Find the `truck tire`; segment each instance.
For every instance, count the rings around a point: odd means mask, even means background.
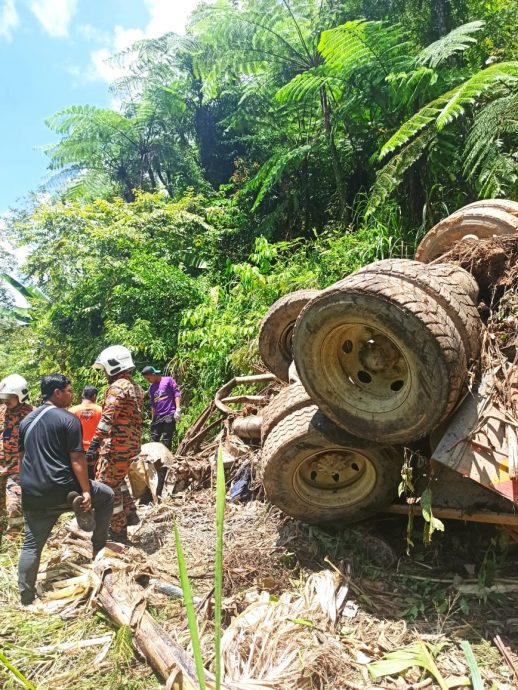
[[[319,294],[319,290],[301,290],[284,295],[272,305],[261,322],[259,334],[259,352],[267,368],[281,380],[288,383],[289,377],[289,367],[293,360],[292,351],[292,337],[294,324],[303,307],[312,299]]]
[[[293,342],[294,358],[303,387],[327,417],[355,436],[385,443],[405,443],[424,436],[439,424],[455,406],[467,378],[467,359],[462,339],[451,317],[441,305],[421,288],[399,277],[380,274],[354,274],[321,292],[301,313],[295,327]]]
[[[458,290],[458,285],[470,297],[474,304],[477,304],[479,292],[479,286],[474,276],[466,270],[454,263],[448,263],[434,263],[428,264],[427,269],[437,277],[449,284],[451,290]]]
[[[262,420],[261,437],[263,445],[271,430],[281,421],[281,420],[292,412],[310,404],[311,400],[300,382],[289,385],[282,389],[262,411]]]
[[[475,208],[466,207],[443,219],[430,230],[421,241],[416,251],[415,259],[424,263],[428,263],[446,254],[454,243],[468,236],[476,240],[496,236],[504,236],[518,233],[518,218],[503,210],[489,207]]]
[[[323,415],[313,403],[305,406],[288,414],[273,427],[262,449],[261,462],[261,475],[267,498],[284,512],[307,523],[315,524],[348,523],[361,521],[383,510],[396,499],[398,485],[401,480],[402,453],[390,447],[377,446],[371,442],[358,439],[339,428]]]
[[[492,209],[504,211],[514,216],[518,217],[518,202],[506,199],[483,199],[468,204],[460,209],[458,210],[463,210],[468,209],[472,210],[477,209]]]
[[[474,301],[466,291],[463,285],[468,285],[473,289],[473,283],[478,288],[473,278],[461,268],[452,264],[437,264],[435,268],[429,265],[425,266],[420,262],[402,259],[389,259],[372,263],[361,269],[356,273],[378,273],[397,276],[422,289],[442,306],[452,320],[460,334],[463,341],[468,363],[473,361],[477,358],[480,351],[482,322]],[[459,278],[463,284],[458,284]]]

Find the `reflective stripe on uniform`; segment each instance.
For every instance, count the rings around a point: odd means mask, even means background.
[[[21,517],[12,517],[14,518],[9,517],[8,520],[8,525],[18,525],[23,524],[24,520],[23,516]]]

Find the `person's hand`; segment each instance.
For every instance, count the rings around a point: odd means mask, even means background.
[[[92,442],[89,447],[86,453],[86,459],[87,463],[92,464],[98,459],[99,453],[99,444],[95,442]]]
[[[82,503],[82,507],[85,512],[89,512],[91,509],[92,505],[91,496],[89,492],[83,492],[82,495],[83,498]]]
[[[174,414],[174,418],[176,422],[177,421],[180,419],[181,415],[181,411],[179,407],[175,410]]]

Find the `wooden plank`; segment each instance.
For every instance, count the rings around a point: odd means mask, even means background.
[[[514,526],[518,527],[518,516],[510,513],[499,513],[488,511],[478,511],[470,514],[460,509],[442,507],[433,504],[433,515],[438,518],[460,520],[468,522],[489,523],[494,524]],[[408,515],[411,505],[394,504],[388,508],[383,512],[399,515]],[[414,504],[414,516],[420,516],[420,508],[419,504]]]

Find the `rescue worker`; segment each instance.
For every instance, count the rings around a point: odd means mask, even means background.
[[[19,427],[21,420],[29,414],[33,408],[27,402],[29,396],[27,381],[21,376],[17,374],[12,374],[0,381],[0,541],[7,522],[6,536],[13,539],[20,531],[23,524],[23,517],[19,476],[19,467],[18,444]]]
[[[113,489],[115,497],[114,509],[109,536],[110,540],[125,543],[127,539],[128,516],[136,511],[125,480],[131,463],[140,454],[142,417],[144,392],[140,386],[132,381],[131,375],[134,365],[131,354],[128,349],[120,345],[115,345],[107,348],[101,352],[93,366],[104,371],[110,385],[107,389],[102,408],[102,416],[87,453],[87,459],[90,464],[98,458],[96,474],[97,481],[103,482]]]
[[[83,438],[83,449],[87,452],[102,415],[102,407],[96,403],[98,393],[98,389],[92,385],[88,385],[83,388],[82,395],[82,402],[78,405],[72,407],[68,410],[77,417],[81,423]],[[92,480],[95,475],[95,470],[94,466],[89,466],[89,476]]]
[[[162,375],[160,370],[156,369],[152,366],[145,366],[141,373],[151,385],[149,389],[152,416],[151,427],[151,442],[162,442],[170,451],[172,446],[172,439],[176,429],[176,423],[180,418],[180,409],[181,395],[180,390],[174,378]]]

